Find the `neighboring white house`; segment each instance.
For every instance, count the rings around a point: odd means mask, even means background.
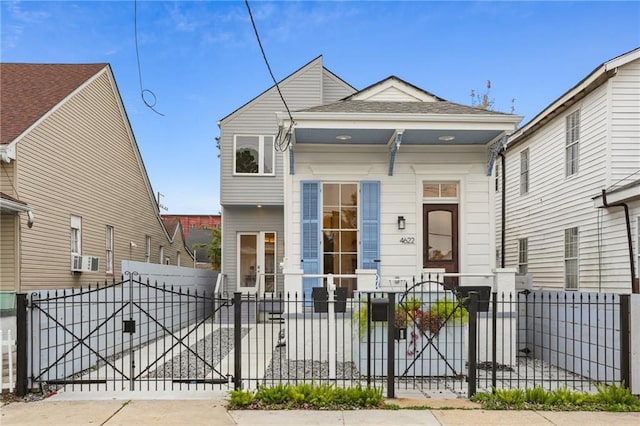
[[[638,292],[638,282],[640,234],[640,47],[602,64],[511,136],[504,154],[506,159],[505,262],[507,266],[518,266],[520,273],[531,273],[534,287],[590,291],[632,292]],[[497,207],[500,220],[502,187],[497,189]],[[499,220],[496,235],[501,240]],[[497,170],[501,172],[502,164],[497,164]]]

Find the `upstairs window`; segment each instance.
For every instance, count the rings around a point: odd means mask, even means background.
[[[274,136],[259,136],[237,135],[234,138],[234,173],[238,175],[274,175]]]
[[[71,253],[75,255],[81,255],[81,218],[78,216],[73,216],[72,214],[70,222],[70,243]]]
[[[529,191],[529,150],[528,148],[520,152],[520,195],[526,195]]]
[[[566,132],[565,161],[565,171],[567,177],[575,174],[578,172],[579,150],[580,128],[580,110],[578,110],[566,117]]]

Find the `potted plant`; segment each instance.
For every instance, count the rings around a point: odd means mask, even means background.
[[[464,330],[468,320],[468,312],[459,302],[447,297],[441,298],[430,303],[414,297],[396,304],[394,323],[396,330],[395,348],[396,368],[396,375],[437,376],[448,376],[460,374],[466,362],[466,334]],[[386,322],[371,322],[371,344],[367,344],[367,307],[365,306],[357,312],[358,335],[353,344],[354,360],[359,366],[360,372],[365,372],[369,357],[372,372],[377,375],[386,375],[387,355],[387,339]],[[366,352],[371,348],[371,353]]]

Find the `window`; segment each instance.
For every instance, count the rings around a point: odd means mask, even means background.
[[[108,225],[106,227],[106,273],[113,273],[113,261],[114,263],[113,254],[113,250],[114,228]]]
[[[170,261],[170,257],[166,256],[168,257],[165,257],[164,262],[165,265],[169,265],[171,264]]]
[[[322,188],[322,213],[323,257],[323,274],[354,274],[358,264],[358,185],[354,183],[325,183]],[[349,298],[356,287],[356,280],[352,278],[337,278],[335,282],[337,287],[346,287]]]
[[[274,136],[246,136],[236,135],[234,138],[234,150],[235,154],[234,161],[234,170],[235,174],[243,174],[274,175]]]
[[[566,117],[566,132],[565,161],[565,168],[566,176],[570,176],[576,174],[578,171],[579,149],[580,127],[580,110],[578,110]]]
[[[454,182],[424,182],[423,185],[423,198],[450,198],[457,199],[458,195],[458,184]]]
[[[71,253],[76,255],[80,255],[82,251],[81,250],[81,218],[78,216],[73,216],[72,214],[70,222],[70,243]]]
[[[529,150],[528,148],[520,152],[520,195],[526,195],[529,191]]]
[[[181,253],[179,250],[177,253],[176,264],[176,266],[181,266]]]
[[[164,261],[164,247],[161,245],[159,248],[159,262],[161,265]]]
[[[565,275],[565,289],[572,290],[578,289],[578,280],[579,276],[578,269],[578,227],[572,227],[574,228],[565,229],[564,233]]]
[[[523,238],[518,240],[518,274],[522,275],[527,274],[528,270],[528,238]]]
[[[150,262],[151,248],[151,237],[147,235],[145,239],[145,262],[149,263]]]

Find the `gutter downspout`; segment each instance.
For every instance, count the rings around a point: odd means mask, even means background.
[[[506,159],[503,152],[505,150],[501,150],[498,155],[501,159],[501,183],[502,187],[501,212],[501,264],[500,268],[505,268],[505,246],[506,236],[505,234],[506,226],[506,167],[505,163]]]
[[[608,204],[606,196],[606,191],[604,188],[602,191],[603,204],[605,208],[616,207],[623,207],[625,212],[625,216],[627,232],[628,248],[630,261],[631,281],[631,285],[632,293],[636,294],[640,293],[640,289],[638,284],[635,280],[635,269],[632,241],[629,212],[627,203],[622,203]]]

